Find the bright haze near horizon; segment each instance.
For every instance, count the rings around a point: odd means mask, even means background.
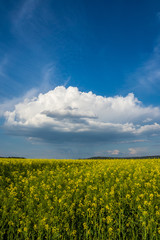
[[[45,1],[41,0],[2,0],[0,6],[0,156],[21,156],[29,158],[85,158],[93,156],[130,157],[160,154],[160,0],[129,1],[125,0],[116,1],[96,0],[91,1],[87,0],[62,0],[58,1],[52,0]]]

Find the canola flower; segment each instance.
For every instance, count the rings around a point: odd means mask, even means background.
[[[64,160],[0,159],[0,239],[23,239],[27,240],[34,239],[42,240],[43,239],[83,240],[130,239],[160,239],[160,160],[156,159],[126,160],[127,159],[115,160]]]

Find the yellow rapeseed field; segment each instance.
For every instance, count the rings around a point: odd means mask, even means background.
[[[0,159],[0,240],[4,239],[9,240],[13,239],[36,240],[47,239],[84,240],[131,239],[135,240],[154,239],[160,239],[160,159],[130,160],[60,160],[5,159]]]

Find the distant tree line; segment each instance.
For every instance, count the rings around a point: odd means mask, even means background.
[[[16,158],[21,159],[27,159],[24,157],[18,157],[12,156],[4,157],[0,156],[0,158],[13,158],[18,159]]]

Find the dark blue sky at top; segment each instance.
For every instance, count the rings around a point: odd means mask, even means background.
[[[22,155],[29,156],[25,153],[33,151],[33,156],[39,157],[39,150],[45,158],[45,152],[49,151],[47,156],[52,156],[52,143],[36,145],[27,142],[21,132],[21,138],[8,133],[3,125],[5,121],[4,114],[5,111],[12,111],[18,102],[22,102],[26,97],[31,98],[36,96],[40,93],[46,93],[50,90],[58,86],[72,87],[78,87],[79,91],[86,92],[91,91],[97,95],[112,97],[119,95],[125,97],[131,92],[142,102],[142,106],[160,106],[160,0],[129,0],[119,0],[115,1],[103,0],[31,0],[1,0],[0,9],[0,156],[4,154]],[[159,153],[159,145],[160,140],[151,140],[147,142],[135,142],[136,148],[143,147],[148,148],[151,153]],[[72,148],[69,144],[67,150],[64,145],[56,150],[57,156],[65,155],[68,150],[72,152]],[[134,152],[129,142],[128,145],[123,145],[120,151],[127,148]],[[76,151],[80,151],[73,156],[80,156],[83,150],[83,146]],[[118,143],[115,148],[111,143],[109,151],[118,149]],[[99,143],[99,148],[104,152]]]
[[[5,77],[1,76],[0,82],[1,86],[0,93],[5,99],[20,96],[33,87],[37,88],[43,81],[45,70],[51,65],[54,69],[50,74],[49,80],[51,88],[68,82],[68,85],[76,86],[83,91],[92,91],[97,94],[108,96],[119,94],[125,95],[129,92],[133,92],[139,98],[149,104],[147,98],[152,96],[153,102],[149,103],[157,104],[159,100],[156,90],[145,93],[134,86],[138,85],[138,78],[134,74],[151,56],[157,40],[159,36],[159,30],[160,26],[158,16],[160,9],[160,2],[158,1],[98,1],[38,1],[28,1],[30,3],[26,10],[21,11],[25,1],[7,1],[1,1],[0,10],[0,56],[1,63],[6,56],[6,64],[4,67]]]

